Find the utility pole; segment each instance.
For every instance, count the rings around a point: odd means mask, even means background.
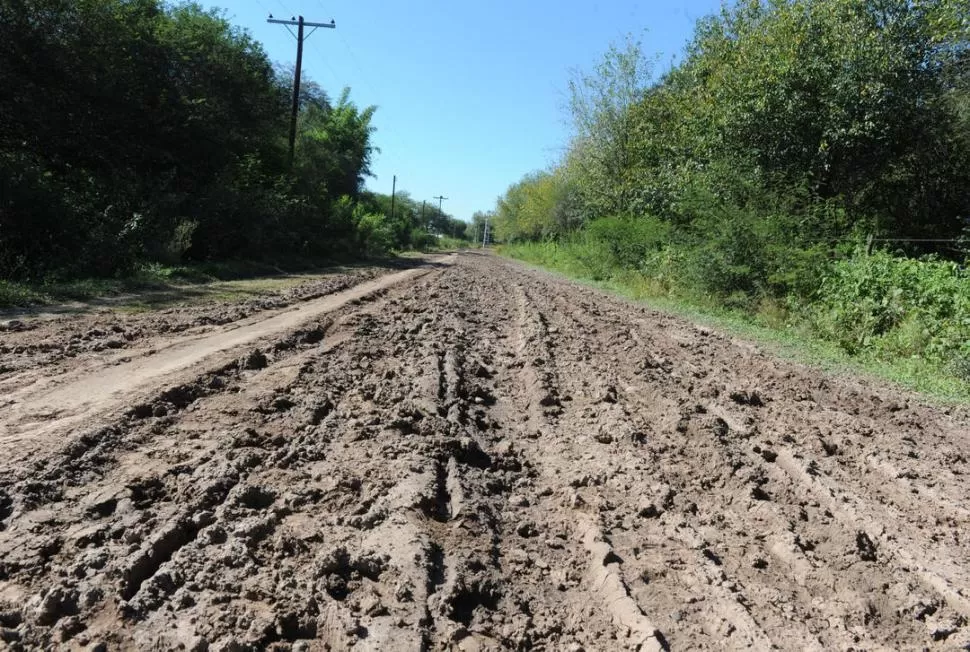
[[[291,18],[291,20],[283,20],[275,19],[270,13],[267,23],[280,24],[285,26],[297,40],[297,50],[290,129],[289,134],[289,167],[292,168],[294,162],[297,122],[300,100],[300,87],[302,67],[303,43],[317,28],[325,28],[334,29],[336,25],[334,19],[329,23],[320,23],[306,22],[302,15],[297,18]],[[304,26],[313,27],[309,34],[304,35]],[[291,24],[298,26],[298,31],[295,35],[290,28]]]
[[[482,249],[485,249],[487,244],[489,231],[489,218],[486,214],[484,229],[484,233],[482,241]]]
[[[390,218],[393,222],[394,214],[395,203],[396,187],[396,175],[393,176],[392,189],[391,203],[390,214]]]
[[[443,200],[447,200],[449,198],[441,196],[433,197],[433,198],[439,200],[439,217],[442,213],[442,204]]]
[[[439,202],[439,211],[438,209],[439,221],[442,217],[442,203],[443,201],[448,199],[447,197],[441,196],[435,196],[437,197],[433,197],[433,199],[437,199]]]

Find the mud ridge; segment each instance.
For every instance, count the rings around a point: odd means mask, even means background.
[[[125,410],[102,414],[39,447],[9,436],[11,454],[0,462],[0,641],[10,649],[377,650],[957,649],[970,644],[968,586],[970,494],[970,419],[964,410],[937,408],[899,390],[778,360],[751,344],[495,257],[469,252],[302,320],[193,373],[143,392],[124,393]],[[57,337],[70,341],[95,315],[3,333],[6,356],[25,355],[21,373],[49,373],[54,384],[68,363],[54,354]],[[173,333],[179,327],[173,314],[155,313],[115,329],[93,322],[79,364],[106,364],[154,339],[147,326],[167,320]],[[200,322],[180,332],[195,336],[220,325]],[[251,309],[228,306],[225,317]]]

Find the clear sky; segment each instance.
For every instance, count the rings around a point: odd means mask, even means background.
[[[321,84],[333,98],[349,85],[353,101],[362,106],[377,105],[375,143],[381,150],[372,165],[375,176],[367,181],[368,188],[390,194],[393,174],[398,176],[398,186],[419,200],[445,195],[444,211],[467,221],[474,211],[493,209],[497,197],[524,174],[555,163],[569,138],[565,105],[570,70],[594,66],[610,44],[632,33],[640,38],[647,53],[661,55],[661,69],[681,54],[697,19],[719,10],[721,0],[657,0],[635,1],[520,0],[207,0],[203,5],[223,8],[233,23],[246,29],[263,44],[273,61],[291,64],[295,58],[295,40],[283,26],[265,23],[269,13],[280,19],[302,14],[307,21],[336,22],[336,30],[318,30],[305,42],[303,75]]]

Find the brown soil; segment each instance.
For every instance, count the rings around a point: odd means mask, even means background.
[[[299,304],[312,310],[266,311],[245,338],[233,340],[234,324],[166,341],[119,363],[113,348],[67,359],[30,361],[29,346],[83,331],[89,318],[69,318],[15,334],[0,334],[8,371],[0,377],[10,403],[0,417],[0,547],[0,640],[13,649],[361,650],[562,650],[959,648],[970,643],[970,543],[962,537],[970,516],[970,416],[867,381],[837,378],[772,357],[750,344],[494,257],[468,253]],[[153,330],[158,314],[112,318],[123,329]],[[138,370],[130,387],[117,386],[115,368]],[[152,359],[182,361],[163,373],[150,373]],[[47,373],[53,386],[13,395]],[[30,418],[23,404],[47,406],[47,419]],[[187,357],[184,349],[202,337],[208,344]],[[94,399],[70,402],[84,386]]]

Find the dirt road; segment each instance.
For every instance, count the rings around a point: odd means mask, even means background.
[[[970,543],[964,537],[970,514],[970,418],[965,411],[942,410],[867,382],[834,378],[766,355],[754,346],[497,258],[469,253],[366,287],[351,279],[295,318],[256,328],[249,339],[227,344],[234,322],[186,338],[210,337],[206,353],[160,375],[142,371],[129,391],[112,380],[99,390],[98,377],[114,378],[119,365],[151,370],[145,360],[184,351],[187,339],[164,341],[152,355],[108,346],[78,358],[26,361],[33,331],[0,333],[5,398],[0,443],[8,451],[0,462],[0,639],[13,649],[359,650],[561,650],[957,648],[970,643]],[[57,388],[86,386],[100,399],[61,404]],[[29,401],[46,407],[47,420],[30,419]]]

